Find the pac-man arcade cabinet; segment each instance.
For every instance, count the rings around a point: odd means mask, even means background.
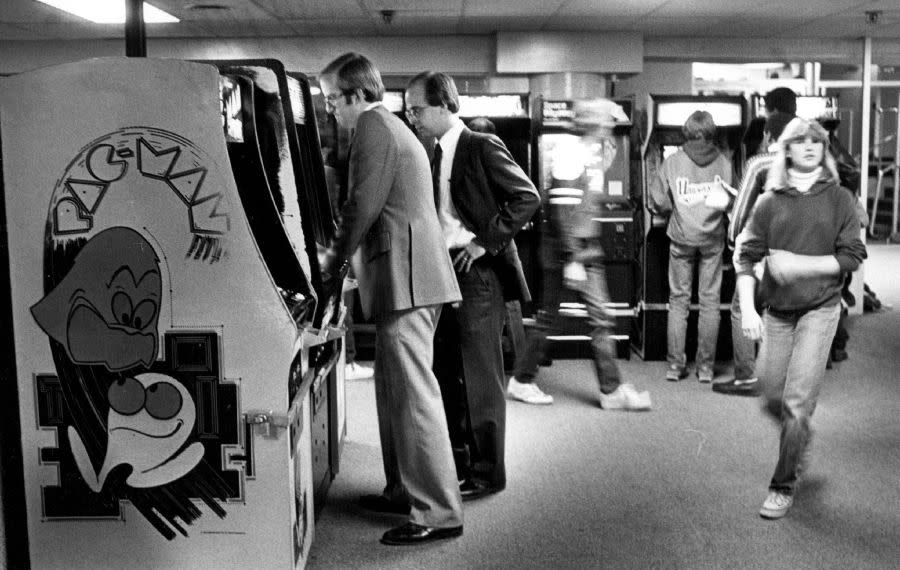
[[[666,232],[668,219],[654,215],[650,209],[649,186],[652,179],[657,177],[663,159],[676,152],[685,141],[682,131],[683,124],[694,111],[703,110],[711,114],[717,127],[716,144],[731,161],[735,172],[733,179],[738,181],[745,155],[742,143],[748,119],[747,102],[742,96],[649,95],[646,109],[648,130],[642,149],[643,171],[643,235],[641,241],[641,282],[639,294],[639,309],[632,345],[643,360],[664,360],[666,356],[666,328],[668,308],[668,273],[669,241]],[[731,355],[730,328],[730,306],[735,284],[735,276],[728,248],[725,248],[721,294],[721,320],[716,355],[718,359],[729,359]],[[696,285],[695,281],[687,332],[686,353],[690,359],[696,351],[696,326],[697,314]]]
[[[105,58],[48,68],[0,80],[0,127],[2,134],[3,265],[11,293],[1,302],[11,333],[3,354],[4,375],[15,388],[16,421],[3,417],[4,483],[20,483],[22,521],[6,531],[21,560],[35,568],[258,567],[291,568],[304,566],[313,535],[314,488],[313,449],[316,385],[332,372],[336,354],[316,355],[314,348],[339,339],[339,305],[318,293],[315,241],[326,236],[328,219],[310,214],[309,197],[325,190],[298,184],[296,156],[283,118],[293,116],[283,106],[253,99],[272,94],[270,78],[223,72],[206,64],[169,60]]]
[[[281,63],[275,60],[237,60],[233,61],[208,61],[220,69],[224,113],[226,117],[226,141],[239,192],[254,233],[263,253],[279,275],[290,267],[279,260],[291,256],[291,251],[300,252],[301,269],[310,279],[314,292],[292,306],[294,317],[308,328],[322,330],[321,321],[339,308],[338,299],[325,299],[317,253],[321,245],[329,244],[336,229],[326,186],[322,152],[307,77],[298,73],[287,75]],[[319,372],[312,387],[312,412],[313,474],[316,514],[322,508],[328,487],[339,467],[340,448],[346,429],[344,387],[341,375],[344,366],[335,366],[337,359],[342,358],[341,337],[331,338],[327,335],[306,335],[311,368]],[[242,134],[239,140],[227,131],[228,120],[241,124]],[[278,284],[279,290],[289,297],[297,295]],[[308,299],[320,298],[314,313]],[[292,386],[288,397],[293,398],[300,386]]]
[[[603,181],[600,193],[603,210],[593,219],[605,257],[604,267],[610,300],[606,309],[616,318],[616,326],[610,338],[615,341],[617,354],[621,359],[630,357],[630,339],[637,298],[635,283],[637,274],[636,221],[640,210],[631,177],[633,125],[631,121],[631,100],[614,100],[628,119],[617,121],[611,131],[616,147],[615,157],[604,173],[595,179]],[[602,150],[598,144],[584,144],[585,127],[576,123],[576,105],[590,106],[592,101],[555,100],[541,99],[538,103],[540,109],[538,133],[538,187],[542,197],[542,206],[545,224],[562,224],[571,219],[572,214],[584,196],[585,189],[565,186],[557,181],[563,176],[557,173],[585,168],[588,175],[602,163]],[[565,289],[560,300],[561,331],[553,337],[552,351],[554,355],[590,356],[590,328],[585,307],[577,291]]]

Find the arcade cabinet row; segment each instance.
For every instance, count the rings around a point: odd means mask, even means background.
[[[197,62],[135,58],[105,58],[37,70],[0,80],[0,255],[5,295],[0,304],[3,331],[2,372],[7,381],[0,430],[7,560],[12,567],[146,567],[303,567],[310,551],[314,521],[338,467],[346,425],[341,301],[323,290],[317,251],[332,238],[335,226],[327,194],[309,83],[302,75],[288,76],[279,62],[270,60]]]
[[[649,208],[649,186],[651,178],[656,177],[662,161],[677,150],[685,142],[681,127],[691,113],[700,109],[709,112],[717,126],[716,145],[732,161],[734,188],[739,186],[744,164],[749,157],[759,152],[766,115],[763,97],[755,94],[749,101],[739,96],[690,96],[650,95],[647,105],[647,132],[641,150],[643,214],[639,239],[641,276],[637,314],[634,322],[632,344],[636,353],[644,360],[661,360],[666,358],[666,323],[667,319],[669,239],[666,234],[667,219],[654,215]],[[723,275],[720,300],[721,319],[716,353],[719,360],[731,359],[730,309],[736,278],[731,257],[732,251],[727,246],[723,252]],[[797,115],[805,119],[818,120],[833,137],[838,125],[836,97],[799,96]],[[690,357],[696,352],[698,305],[695,279],[688,322],[686,353]]]
[[[646,360],[665,359],[668,291],[668,239],[666,235],[666,219],[653,215],[648,206],[648,181],[657,174],[662,161],[685,143],[681,128],[688,116],[698,109],[710,112],[717,126],[716,142],[734,166],[734,187],[738,185],[743,164],[759,148],[765,116],[763,97],[755,94],[749,102],[742,96],[698,96],[650,95],[642,118],[636,114],[633,99],[615,99],[629,120],[618,122],[612,131],[618,151],[606,173],[603,192],[604,211],[594,220],[606,255],[606,271],[610,300],[607,308],[617,321],[612,335],[619,357],[628,358],[633,351]],[[487,117],[496,125],[496,134],[504,141],[517,163],[531,176],[542,197],[542,207],[515,238],[532,296],[537,302],[543,297],[541,228],[544,221],[565,220],[582,197],[580,189],[553,187],[552,174],[554,157],[571,160],[579,153],[568,152],[579,142],[582,132],[575,120],[575,101],[503,94],[474,96],[462,94],[460,115],[467,123],[474,117]],[[587,312],[576,291],[566,289],[560,301],[560,329],[553,337],[552,352],[559,356],[589,356],[590,328],[587,323]],[[721,298],[721,323],[717,355],[724,360],[730,358],[730,302],[736,282],[729,251],[726,247]],[[798,98],[798,116],[818,120],[833,134],[838,125],[836,97],[802,96]],[[689,321],[687,353],[694,354],[696,341],[697,299],[694,290]],[[402,90],[387,92],[385,104],[405,121]],[[340,140],[334,124],[325,127],[335,133],[328,140]],[[533,307],[522,307],[526,316],[533,314]],[[636,126],[642,122],[645,132]]]

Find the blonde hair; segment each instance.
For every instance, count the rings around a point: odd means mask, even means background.
[[[787,125],[777,142],[778,146],[772,165],[768,171],[765,186],[765,190],[784,188],[788,186],[787,172],[790,166],[788,148],[791,143],[808,138],[823,143],[823,157],[820,164],[823,168],[823,176],[829,181],[839,184],[839,179],[836,162],[829,149],[828,133],[818,122],[805,120],[800,118],[794,118]]]

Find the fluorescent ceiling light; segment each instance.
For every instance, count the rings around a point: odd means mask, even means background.
[[[106,24],[125,24],[125,0],[38,0],[38,1],[64,11],[91,21],[95,23]],[[170,23],[179,22],[179,19],[145,2],[143,3],[144,23]]]

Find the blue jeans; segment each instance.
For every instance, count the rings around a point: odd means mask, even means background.
[[[724,247],[724,241],[700,247],[671,243],[668,274],[669,280],[669,306],[667,324],[667,362],[683,369],[686,364],[685,348],[687,323],[694,272],[693,268],[694,260],[699,255],[698,271],[699,275],[698,292],[700,308],[699,312],[697,353],[695,359],[698,369],[705,368],[712,369],[715,361],[715,354],[720,318],[719,304],[722,279],[722,254]]]
[[[830,348],[840,316],[840,304],[810,310],[784,313],[767,310],[763,316],[763,340],[756,365],[756,370],[762,389],[765,410],[781,425],[779,458],[769,489],[791,495],[801,471],[811,436],[810,420],[816,406]]]
[[[733,296],[731,307],[731,330],[733,350],[734,368],[734,378],[737,380],[747,380],[754,377],[754,367],[756,356],[756,341],[749,339],[743,334],[742,323],[742,314],[740,306],[739,295],[737,288]]]
[[[615,326],[615,318],[607,312],[606,304],[609,300],[603,263],[585,264],[587,279],[580,288],[579,293],[588,313],[588,322],[591,328],[591,349],[594,367],[602,394],[609,394],[615,391],[621,383],[621,375],[615,360],[615,349],[608,333]],[[553,263],[546,266],[544,272],[544,297],[542,301],[542,309],[537,312],[535,326],[527,332],[527,347],[522,355],[517,358],[515,373],[516,379],[524,383],[533,382],[538,370],[539,363],[548,346],[547,336],[560,328],[559,304],[564,284],[562,263]]]

